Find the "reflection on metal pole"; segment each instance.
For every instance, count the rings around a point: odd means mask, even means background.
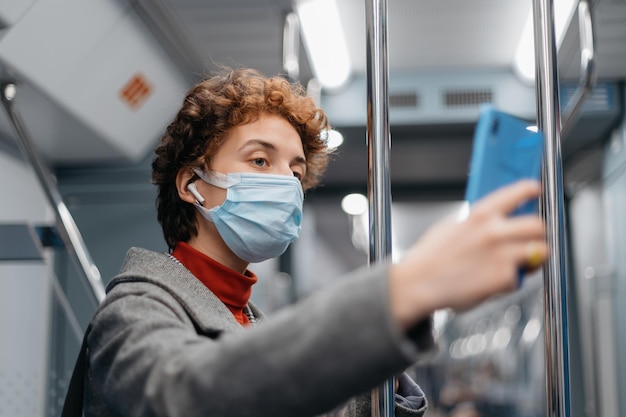
[[[546,363],[547,417],[564,417],[570,415],[568,349],[568,333],[566,307],[566,261],[564,231],[564,209],[562,167],[560,143],[560,123],[559,90],[552,0],[533,0],[536,68],[536,84],[538,125],[545,138],[545,147],[543,169],[542,211],[546,225],[550,256],[543,270],[544,284]]]
[[[367,90],[367,130],[369,169],[368,196],[369,200],[369,240],[370,244],[369,257],[370,264],[381,263],[391,256],[390,179],[389,159],[390,141],[390,132],[388,118],[388,84],[387,37],[387,0],[366,0],[367,62],[368,81]],[[392,377],[372,392],[372,417],[394,417],[394,381]]]
[[[83,239],[69,211],[65,205],[49,170],[39,156],[28,134],[24,124],[13,102],[17,92],[15,83],[2,83],[1,88],[1,99],[5,107],[8,116],[16,131],[19,145],[23,155],[31,164],[51,205],[55,211],[57,219],[57,228],[69,253],[78,264],[79,268],[83,273],[95,302],[99,304],[105,297],[105,288],[98,269],[91,259]]]

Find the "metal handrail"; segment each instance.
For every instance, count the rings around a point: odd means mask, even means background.
[[[533,0],[536,75],[537,115],[539,129],[543,132],[545,140],[545,148],[543,164],[541,209],[546,227],[549,256],[543,269],[544,285],[544,310],[547,417],[564,417],[570,415],[569,388],[569,363],[566,279],[566,260],[564,231],[565,225],[562,161],[560,144],[559,89],[553,14],[553,0]]]
[[[369,208],[369,264],[381,263],[391,258],[391,189],[389,160],[390,142],[390,133],[388,109],[388,73],[387,42],[387,0],[366,0],[367,62],[368,81],[367,92],[367,125],[368,159],[370,167],[368,186]],[[379,388],[372,390],[372,417],[394,417],[394,378],[389,378]]]
[[[31,164],[47,198],[55,211],[58,231],[69,253],[77,263],[78,269],[82,272],[96,304],[100,303],[105,297],[105,288],[99,270],[93,262],[78,228],[71,214],[64,203],[50,171],[39,155],[31,140],[24,123],[17,109],[14,104],[14,100],[17,94],[17,85],[13,82],[0,83],[1,98],[10,121],[11,121],[18,137],[18,144],[25,159]]]
[[[591,7],[588,0],[580,0],[577,8],[579,23],[580,45],[581,52],[580,55],[580,77],[579,84],[572,96],[563,112],[561,133],[564,138],[571,129],[578,118],[586,97],[595,85],[596,79],[596,69],[594,39],[594,33],[592,19]]]

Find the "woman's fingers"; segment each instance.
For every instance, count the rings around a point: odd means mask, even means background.
[[[510,212],[514,210],[526,201],[539,195],[540,187],[539,183],[531,180],[523,180],[496,191],[477,203],[470,215],[468,227],[476,233],[482,234],[484,244],[503,244],[524,241],[545,240],[545,229],[543,221],[538,215],[510,216]]]
[[[449,220],[440,222],[429,230],[407,253],[403,259],[390,270],[390,290],[392,313],[402,326],[410,326],[414,321],[433,309],[448,308],[463,311],[494,295],[517,289],[517,271],[522,267],[530,271],[538,268],[545,260],[548,254],[543,221],[538,215],[510,216],[511,212],[525,202],[539,196],[540,186],[536,181],[525,180],[503,188],[491,194],[475,204],[468,218],[462,222]]]
[[[514,241],[543,239],[545,236],[545,228],[542,220],[536,216],[518,216],[512,217],[496,218],[484,225],[483,228],[492,227],[491,231],[485,230],[485,233],[489,233],[495,243],[511,240]]]
[[[533,180],[522,180],[513,184],[495,191],[476,203],[472,209],[472,213],[489,215],[495,212],[503,215],[507,215],[513,211],[518,207],[525,202],[538,197],[541,191],[540,184]]]

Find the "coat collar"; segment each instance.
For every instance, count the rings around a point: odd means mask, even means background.
[[[146,249],[133,247],[129,250],[120,272],[107,286],[107,292],[120,283],[144,281],[154,284],[168,291],[185,309],[202,333],[213,334],[223,331],[239,331],[244,328],[235,320],[233,315],[217,296],[193,275],[179,262],[168,254],[154,252]],[[248,304],[258,321],[263,319],[263,314],[252,304]]]

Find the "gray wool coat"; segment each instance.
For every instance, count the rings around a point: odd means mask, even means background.
[[[369,391],[387,378],[402,371],[434,350],[430,321],[416,327],[410,338],[399,332],[390,318],[384,266],[360,269],[340,280],[336,286],[280,311],[267,320],[253,304],[249,306],[258,320],[258,325],[245,328],[239,325],[224,304],[183,266],[169,255],[132,247],[120,272],[107,286],[107,296],[94,315],[87,339],[87,358],[84,411],[88,417],[119,416],[290,417],[319,415],[340,407],[342,415],[369,416]],[[396,405],[396,416],[421,416],[426,408],[426,401],[418,411]]]

